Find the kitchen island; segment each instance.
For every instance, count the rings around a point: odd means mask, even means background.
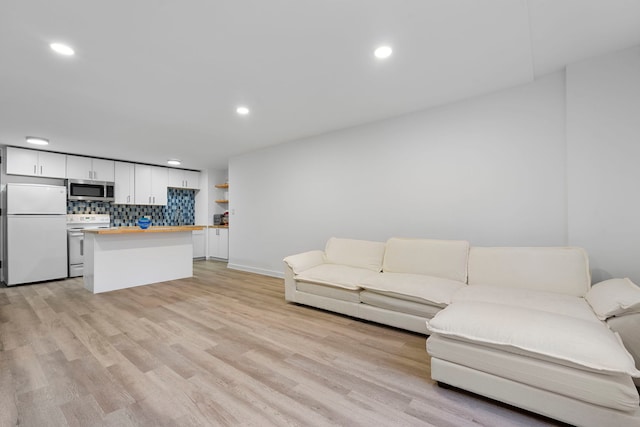
[[[124,227],[105,229],[84,229],[84,287],[94,293],[99,293],[193,276],[193,253],[192,230],[203,230],[203,226],[156,226],[144,230],[138,227]]]

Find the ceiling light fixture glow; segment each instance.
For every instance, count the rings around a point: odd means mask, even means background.
[[[376,49],[375,48],[374,54],[377,58],[382,59],[388,58],[392,53],[392,48],[388,46],[381,46]]]
[[[49,140],[44,138],[38,137],[27,136],[26,139],[27,143],[43,146],[49,144]]]
[[[73,56],[75,53],[74,49],[69,46],[65,44],[59,43],[50,43],[50,48],[57,53],[66,56]]]
[[[250,111],[247,107],[243,106],[239,106],[238,108],[237,106],[236,112],[240,115],[248,115]]]
[[[171,159],[167,161],[168,164],[173,166],[177,166],[181,164],[181,161],[176,159]]]

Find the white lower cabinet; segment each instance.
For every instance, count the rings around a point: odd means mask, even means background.
[[[193,258],[204,258],[206,255],[206,240],[205,229],[201,230],[193,230]]]
[[[229,256],[229,229],[225,228],[208,228],[208,257],[215,258],[227,260]]]

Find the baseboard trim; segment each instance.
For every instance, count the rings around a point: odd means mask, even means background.
[[[271,277],[284,278],[284,273],[276,271],[264,269],[248,266],[231,263],[228,263],[228,268],[231,269],[248,272],[269,276]]]

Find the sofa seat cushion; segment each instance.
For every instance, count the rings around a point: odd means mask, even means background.
[[[523,289],[476,285],[477,286],[466,286],[455,293],[452,299],[452,303],[464,301],[474,301],[492,303],[538,310],[561,314],[589,321],[599,322],[599,321],[592,309],[584,298],[568,295],[548,292]]]
[[[295,276],[295,280],[323,284],[353,290],[357,290],[361,289],[358,285],[361,281],[366,279],[371,276],[375,276],[380,274],[365,268],[360,268],[343,265],[332,264],[326,263],[310,268]]]
[[[454,293],[460,289],[466,286],[464,283],[449,279],[418,274],[396,273],[385,272],[376,275],[372,275],[362,279],[359,283],[360,287],[371,291],[382,292],[396,297],[402,299],[434,305],[443,306],[449,304]]]
[[[359,294],[360,302],[372,306],[387,310],[423,317],[426,319],[431,318],[443,308],[439,305],[432,305],[427,303],[398,298],[389,294],[376,292],[374,291],[362,290]]]
[[[356,303],[360,303],[360,290],[352,290],[334,286],[315,283],[312,283],[301,281],[296,282],[296,288],[298,291],[333,299]]]
[[[622,344],[618,336],[614,333],[602,322],[594,322],[554,313],[537,310],[476,301],[460,301],[452,304],[438,313],[435,317],[427,322],[427,328],[433,334],[438,334],[454,339],[459,339],[484,344],[514,352],[510,349],[523,350],[546,360],[556,359],[560,363],[567,362],[586,369],[604,373],[625,374],[640,378],[640,372],[636,368],[632,357]]]

